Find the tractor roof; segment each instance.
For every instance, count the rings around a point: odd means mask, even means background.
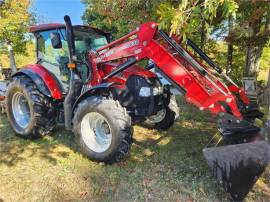
[[[60,28],[65,28],[65,24],[57,23],[51,23],[49,24],[45,24],[35,25],[30,27],[30,32],[33,33],[49,30]],[[75,25],[72,27],[81,27],[85,29],[92,29],[96,30],[96,31],[104,34],[108,34],[108,33],[96,28],[86,25]]]
[[[42,31],[54,29],[59,28],[64,28],[65,26],[65,24],[55,23],[51,23],[49,24],[43,24],[35,25],[30,27],[30,32],[33,33]]]

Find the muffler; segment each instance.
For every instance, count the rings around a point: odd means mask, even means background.
[[[211,148],[204,148],[203,153],[208,165],[217,181],[221,184],[225,191],[229,193],[231,197],[234,201],[242,201],[246,196],[270,162],[270,147],[267,142],[263,141],[256,141],[256,142],[223,146]]]

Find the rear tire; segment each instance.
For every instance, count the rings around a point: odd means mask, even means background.
[[[131,124],[131,119],[124,108],[120,104],[119,102],[114,100],[99,96],[98,98],[93,96],[86,99],[79,104],[74,113],[73,126],[73,131],[75,134],[82,153],[92,160],[98,162],[102,162],[111,164],[120,161],[125,158],[128,154],[131,147],[132,141],[133,130]]]
[[[141,125],[149,129],[166,130],[170,128],[174,123],[175,121],[179,116],[179,108],[178,106],[174,95],[171,95],[169,105],[164,108],[164,109],[160,111],[155,115],[147,118]]]
[[[35,138],[46,135],[52,131],[56,124],[55,117],[55,112],[51,100],[41,93],[31,79],[25,76],[14,77],[8,86],[6,97],[6,110],[9,121],[13,129],[19,137],[28,138]]]

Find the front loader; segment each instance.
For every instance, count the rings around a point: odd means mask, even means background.
[[[186,40],[186,45],[190,46],[205,62],[207,66],[199,61],[176,40],[170,37],[153,22],[144,23],[132,32],[121,38],[111,42],[110,34],[85,26],[72,26],[70,18],[65,16],[66,25],[58,24],[42,25],[31,29],[37,39],[37,64],[28,66],[14,74],[6,94],[7,114],[10,122],[16,133],[24,137],[35,137],[49,133],[58,122],[64,123],[66,129],[73,130],[83,153],[92,160],[108,163],[112,163],[122,160],[128,153],[131,147],[133,130],[131,124],[154,120],[154,126],[159,129],[167,129],[172,125],[178,113],[170,107],[174,99],[168,87],[162,85],[155,74],[150,71],[154,67],[177,89],[182,93],[187,102],[194,104],[201,110],[208,110],[216,117],[218,128],[223,138],[228,144],[221,147],[205,148],[203,152],[209,166],[218,180],[234,200],[243,200],[269,162],[270,150],[269,146],[259,134],[260,129],[253,124],[255,118],[260,118],[262,114],[255,105],[251,104],[243,89],[239,87],[204,53],[190,40]],[[150,60],[149,65],[144,68],[140,68],[135,64],[143,60]],[[210,68],[214,69],[223,80],[213,74]]]

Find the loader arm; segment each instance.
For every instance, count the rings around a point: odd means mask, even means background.
[[[231,89],[238,92],[243,103],[250,103],[243,91],[231,81],[232,85],[228,87],[219,79],[210,72],[208,68],[195,59],[192,54],[187,51],[179,44],[178,44],[164,32],[158,29],[157,23],[150,22],[142,25],[134,31],[123,37],[97,50],[96,56],[91,61],[98,66],[98,64],[121,59],[122,63],[118,68],[102,79],[105,80],[117,74],[135,63],[145,59],[151,59],[156,65],[159,71],[174,85],[184,94],[186,101],[195,105],[201,110],[208,110],[213,114],[218,116],[218,122],[219,128],[224,137],[228,137],[236,133],[248,133],[250,134],[257,133],[260,129],[243,119],[242,114],[237,104],[237,97],[229,90]]]

